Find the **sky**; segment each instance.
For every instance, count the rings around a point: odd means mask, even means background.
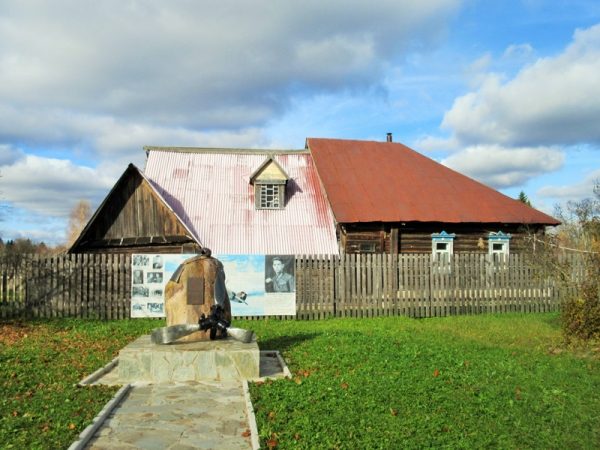
[[[515,198],[523,190],[536,208],[551,214],[557,204],[589,197],[600,177],[600,2],[583,0],[353,0],[305,1],[108,0],[2,0],[0,6],[0,236],[4,241],[23,237],[57,246],[66,240],[69,213],[80,200],[88,200],[95,211],[130,162],[144,169],[145,145],[301,149],[307,136],[385,141],[386,134],[433,159]]]

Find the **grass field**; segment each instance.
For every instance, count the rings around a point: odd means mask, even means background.
[[[406,318],[338,319],[319,321],[236,321],[234,325],[257,330],[261,349],[281,350],[295,378],[250,385],[263,447],[319,449],[336,448],[360,449],[379,448],[564,448],[600,448],[600,358],[592,345],[584,349],[568,349],[563,346],[557,316],[553,314],[478,316],[415,320]],[[76,388],[74,384],[112,359],[126,343],[164,322],[139,319],[126,321],[54,320],[0,324],[0,448],[30,449],[67,448],[113,395],[116,388],[100,387]]]
[[[597,352],[563,349],[557,315],[531,315],[475,316],[412,320],[407,318],[339,319],[315,322],[247,322],[238,325],[252,327],[258,332],[262,349],[281,349],[293,375],[294,379],[250,385],[263,447],[368,449],[373,448],[486,448],[591,449],[600,448],[600,363]]]
[[[13,323],[0,323],[0,443],[1,449],[64,449],[70,445],[116,392],[117,388],[99,386],[79,388],[73,386],[83,378],[98,369],[114,358],[120,348],[137,336],[163,324],[154,320],[134,320],[115,322],[106,322],[86,320],[67,320],[63,319]]]

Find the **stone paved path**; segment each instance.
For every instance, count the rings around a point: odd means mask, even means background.
[[[107,418],[85,447],[86,450],[131,449],[156,450],[161,449],[178,450],[205,449],[246,450],[252,448],[246,405],[241,380],[227,382],[191,382],[171,384],[154,384],[134,383],[129,391]],[[289,371],[272,351],[261,351],[260,362],[260,380],[289,376]],[[124,385],[115,366],[90,384]]]
[[[142,449],[146,450],[163,449],[177,450],[198,449],[252,449],[249,433],[249,425],[241,382],[213,383],[187,382],[175,384],[134,385],[86,447],[88,450],[121,449]]]

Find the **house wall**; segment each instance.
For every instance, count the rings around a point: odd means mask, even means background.
[[[75,245],[70,249],[70,253],[104,252],[111,253],[130,253],[141,252],[147,249],[152,252],[178,253],[182,251],[193,252],[199,247],[172,211],[167,208],[164,203],[147,182],[134,169],[128,169],[109,195]]]
[[[110,243],[104,243],[103,245],[96,247],[87,247],[85,253],[129,254],[140,253],[181,254],[200,253],[201,247],[194,243],[176,244],[176,243],[157,245],[150,244],[146,245],[141,244],[133,245],[110,245]]]
[[[432,249],[432,234],[444,231],[455,234],[454,243],[454,253],[488,253],[488,233],[500,231],[511,234],[510,247],[510,253],[521,253],[528,250],[530,246],[528,238],[531,233],[543,233],[543,227],[530,227],[529,229],[517,224],[453,224],[431,223],[409,223],[405,224],[391,223],[370,223],[366,224],[346,224],[341,227],[340,239],[341,249],[346,253],[429,253]],[[393,235],[394,228],[398,230],[396,240]],[[397,247],[392,244],[397,241]]]

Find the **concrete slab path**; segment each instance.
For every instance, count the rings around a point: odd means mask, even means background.
[[[199,449],[242,449],[247,450],[252,448],[249,425],[243,391],[242,382],[208,383],[190,382],[174,384],[134,385],[117,407],[90,441],[86,448],[90,450],[119,449],[138,449],[151,450],[165,449],[176,450]]]
[[[91,450],[126,449],[159,450],[223,449],[232,450],[257,448],[258,439],[252,410],[246,395],[242,381],[228,381],[208,382],[191,382],[154,384],[134,382],[120,401],[113,400],[116,405],[99,425],[96,432],[73,444],[72,448]],[[276,351],[260,351],[260,379],[291,377],[285,362]],[[116,360],[84,380],[83,384],[126,385],[120,378]]]

